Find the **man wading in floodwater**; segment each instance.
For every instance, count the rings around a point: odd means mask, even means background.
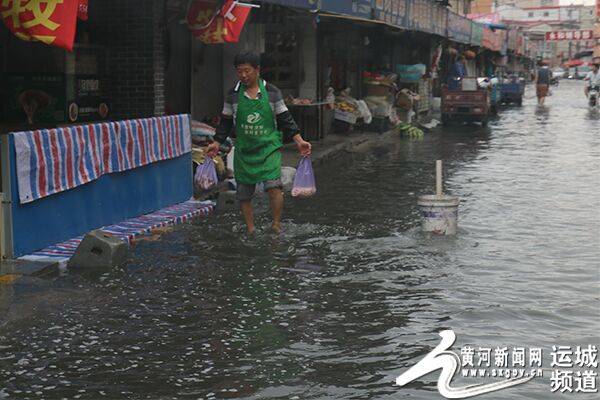
[[[536,93],[538,100],[538,105],[542,106],[544,105],[546,96],[548,96],[549,92],[549,87],[551,76],[551,72],[546,62],[542,61],[539,61],[538,66],[539,67],[536,73],[535,79],[536,83]]]
[[[216,130],[215,141],[208,146],[208,154],[213,157],[218,151],[220,143],[225,141],[234,127],[236,135],[234,161],[234,173],[237,186],[237,195],[249,235],[254,232],[254,221],[251,200],[258,183],[263,183],[268,194],[273,218],[272,230],[279,234],[281,227],[281,217],[283,206],[283,197],[281,177],[281,160],[282,134],[287,138],[292,138],[297,145],[300,153],[306,156],[311,154],[311,144],[303,139],[295,122],[285,104],[280,90],[259,77],[260,69],[260,57],[250,52],[236,55],[234,62],[239,81],[235,87],[229,91],[223,108],[221,121]]]

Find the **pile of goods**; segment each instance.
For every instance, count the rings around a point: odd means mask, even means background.
[[[420,100],[420,96],[416,93],[415,93],[410,90],[405,88],[398,92],[396,96],[396,105],[399,109],[404,110],[410,110],[413,108],[414,102]]]
[[[414,139],[422,139],[424,134],[422,130],[408,123],[404,122],[401,122],[393,129],[403,137]]]
[[[289,95],[286,99],[286,101],[285,101],[287,105],[301,105],[305,106],[312,105],[314,100],[301,98],[296,98],[291,95]]]
[[[350,94],[350,88],[347,88],[338,95],[335,100],[335,119],[352,125],[356,124],[358,119],[362,118],[365,123],[371,123],[372,115],[367,105],[364,101],[353,98]]]
[[[404,82],[417,82],[422,79],[426,72],[426,66],[423,64],[406,65],[402,64],[398,64],[396,67],[396,71],[400,80]]]
[[[206,123],[194,120],[191,120],[191,133],[192,143],[201,146],[207,145],[211,141],[215,134],[216,129],[212,126]]]
[[[358,111],[358,107],[357,103],[345,98],[338,98],[335,104],[336,111],[337,110],[339,110],[345,112],[351,113],[355,113]]]
[[[363,82],[368,85],[379,85],[383,86],[392,87],[395,85],[397,78],[397,74],[384,74],[373,72],[364,71],[363,74]]]

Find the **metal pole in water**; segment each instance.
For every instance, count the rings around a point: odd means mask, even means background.
[[[420,207],[423,219],[422,228],[424,232],[442,235],[455,235],[457,228],[458,206],[460,201],[458,197],[443,194],[442,167],[442,160],[436,160],[436,180],[435,195],[423,195],[418,198],[418,206]]]

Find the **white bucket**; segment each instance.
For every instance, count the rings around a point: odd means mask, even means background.
[[[420,208],[423,219],[422,227],[424,232],[429,232],[442,235],[452,235],[456,234],[457,227],[458,207],[460,202],[459,197],[447,195],[438,196],[434,195],[424,195],[419,197],[417,203]]]

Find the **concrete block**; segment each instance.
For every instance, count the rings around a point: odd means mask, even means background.
[[[105,233],[100,230],[95,230],[87,233],[78,247],[73,257],[68,261],[68,268],[95,269],[100,269],[123,265],[127,259],[128,249],[128,244],[116,237]]]

